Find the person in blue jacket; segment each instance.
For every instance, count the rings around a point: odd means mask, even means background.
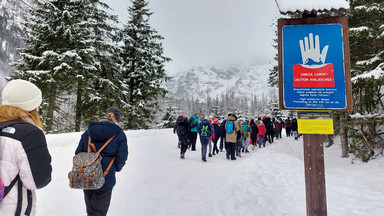
[[[97,122],[91,122],[88,127],[88,130],[83,133],[75,154],[82,152],[87,152],[88,148],[88,137],[91,137],[91,141],[95,146],[98,151],[105,143],[109,139],[114,136],[115,136],[107,146],[101,151],[102,161],[101,161],[103,172],[106,169],[114,157],[115,159],[108,173],[105,178],[105,184],[100,189],[94,190],[84,190],[84,196],[87,214],[89,216],[93,215],[104,216],[107,214],[111,198],[112,190],[116,182],[115,173],[121,171],[126,162],[128,155],[128,151],[127,138],[122,128],[120,127],[121,113],[119,109],[115,107],[112,107],[107,110],[105,118],[104,118]]]
[[[207,148],[210,136],[211,136],[213,132],[213,128],[211,124],[209,122],[209,118],[210,117],[206,116],[203,121],[199,124],[198,129],[200,136],[200,140],[202,147],[201,152],[202,150],[202,160],[203,162],[207,162],[206,158],[207,152]]]

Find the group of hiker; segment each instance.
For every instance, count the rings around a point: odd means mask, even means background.
[[[196,143],[198,135],[199,134],[201,146],[202,160],[203,162],[207,162],[207,153],[209,158],[210,157],[226,150],[226,158],[229,160],[236,160],[243,153],[249,153],[249,145],[251,145],[253,151],[257,145],[260,149],[261,146],[265,147],[266,142],[273,143],[274,139],[278,139],[282,137],[282,131],[285,127],[285,133],[287,137],[292,136],[297,140],[299,136],[298,131],[297,118],[290,119],[289,117],[284,121],[280,118],[272,118],[265,116],[256,119],[244,120],[239,120],[235,112],[230,112],[226,118],[219,121],[218,117],[213,117],[205,116],[201,123],[195,113],[189,118],[182,113],[179,114],[174,125],[173,132],[178,134],[178,146],[180,149],[180,158],[185,160],[185,153],[190,147],[191,151],[196,151]]]

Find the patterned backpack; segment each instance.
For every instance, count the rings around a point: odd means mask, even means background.
[[[100,154],[101,152],[110,142],[116,135],[107,140],[105,144],[96,152],[95,144],[91,143],[91,139],[89,136],[88,143],[88,152],[81,152],[74,156],[73,161],[73,166],[72,170],[68,175],[70,185],[69,186],[74,189],[95,190],[101,188],[105,182],[105,178],[114,162],[115,158],[114,157],[104,172],[103,173],[101,162],[102,158]]]

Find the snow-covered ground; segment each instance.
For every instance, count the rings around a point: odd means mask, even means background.
[[[129,156],[127,164],[121,172],[117,174],[117,183],[113,191],[109,215],[114,216],[126,215],[139,216],[219,216],[232,215],[245,216],[249,215],[278,216],[306,216],[306,207],[302,140],[296,141],[291,137],[284,137],[271,144],[267,144],[265,148],[257,148],[236,161],[229,161],[225,159],[225,153],[220,151],[219,155],[208,158],[208,163],[201,163],[200,141],[196,152],[187,151],[185,160],[179,159],[179,150],[177,146],[177,138],[170,129],[162,130],[144,130],[127,132],[129,149]],[[327,196],[327,208],[329,216],[382,216],[384,211],[384,158],[375,159],[367,163],[352,163],[350,158],[344,159],[340,157],[341,153],[340,144],[337,140],[333,146],[325,149],[325,153]],[[72,158],[81,133],[71,133],[67,134],[48,135],[47,139],[53,162],[53,180],[46,188],[37,191],[37,214],[43,216],[86,215],[82,190],[69,189],[67,175],[72,166]]]

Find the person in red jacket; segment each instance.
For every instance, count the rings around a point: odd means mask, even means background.
[[[275,136],[277,140],[280,136],[281,126],[282,128],[281,122],[280,124],[279,120],[275,119],[274,122],[274,124]]]
[[[265,146],[265,142],[264,142],[266,131],[267,133],[267,130],[265,126],[262,121],[259,121],[258,128],[258,134],[259,148],[261,148],[261,145],[262,143],[264,148]]]

